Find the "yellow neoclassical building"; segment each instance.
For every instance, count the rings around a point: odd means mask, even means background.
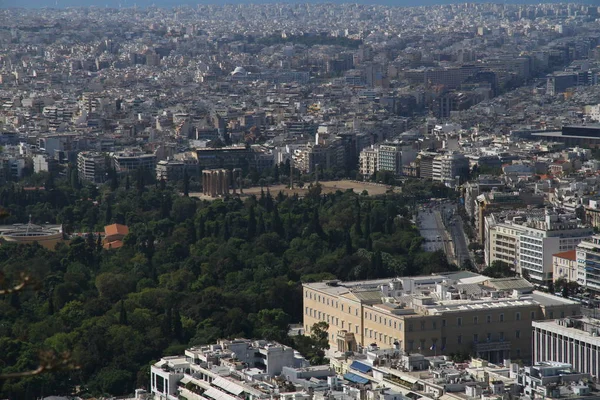
[[[329,281],[303,284],[304,328],[308,335],[312,326],[322,320],[329,324],[329,342],[332,349],[339,351],[353,351],[375,344],[381,348],[395,347],[406,353],[420,353],[428,355],[464,352],[495,362],[508,358],[527,359],[531,358],[531,321],[557,318],[580,314],[580,305],[573,301],[534,290],[531,284],[520,278],[493,279],[469,272],[448,273],[450,274],[353,282]]]

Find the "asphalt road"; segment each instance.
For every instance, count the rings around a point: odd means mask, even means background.
[[[460,267],[465,261],[470,259],[470,255],[462,224],[462,220],[457,216],[450,221],[452,221],[449,226],[452,239],[454,246],[454,251],[457,265]]]
[[[444,250],[444,245],[441,239],[444,237],[444,230],[443,226],[440,226],[438,217],[436,219],[436,213],[432,210],[429,209],[424,211],[419,211],[418,224],[421,236],[426,239],[422,246],[423,250],[432,252],[438,250]]]
[[[419,212],[419,227],[421,235],[426,239],[423,245],[424,251],[433,251],[440,250],[444,251],[448,258],[449,262],[456,263],[459,267],[466,260],[470,259],[470,255],[461,220],[456,213],[456,205],[445,203]]]

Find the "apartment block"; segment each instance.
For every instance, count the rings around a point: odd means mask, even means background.
[[[580,315],[580,305],[573,301],[542,292],[534,291],[531,284],[521,278],[493,279],[473,273],[462,272],[450,274],[354,282],[327,281],[303,284],[304,328],[308,334],[313,324],[322,321],[329,323],[329,341],[331,348],[342,352],[359,350],[372,344],[384,348],[395,347],[405,353],[419,353],[427,355],[467,352],[496,363],[510,357],[526,359],[531,356],[531,321],[553,318],[563,315]]]
[[[156,165],[156,156],[153,154],[149,154],[134,150],[124,151],[111,154],[112,162],[115,169],[118,173],[124,173],[138,170],[155,171]]]
[[[269,399],[272,386],[267,381],[282,373],[284,367],[307,367],[310,363],[291,348],[274,342],[260,340],[236,339],[234,340],[222,340],[217,343],[188,349],[183,356],[165,357],[151,366],[151,391],[157,399],[176,400],[180,398],[214,400],[232,400],[243,399],[250,400]]]
[[[359,164],[360,172],[364,179],[368,179],[375,173],[377,172],[378,154],[377,148],[370,147],[361,151],[359,157]]]
[[[532,282],[542,285],[548,285],[553,279],[554,266],[553,255],[559,253],[573,250],[583,240],[592,236],[592,229],[581,224],[574,214],[561,214],[555,211],[547,209],[533,211],[523,210],[519,212],[508,212],[493,214],[485,218],[485,246],[486,260],[490,263],[497,260],[511,264],[519,274],[527,274]]]
[[[600,235],[594,235],[587,240],[581,242],[577,247],[576,252],[577,274],[577,284],[597,293],[600,292]]]
[[[80,152],[77,157],[78,175],[80,181],[87,181],[95,183],[103,183],[106,179],[106,158],[104,154],[95,152]]]

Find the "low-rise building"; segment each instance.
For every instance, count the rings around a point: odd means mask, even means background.
[[[561,313],[560,318],[546,321],[536,321],[532,322],[533,336],[533,363],[549,361],[569,364],[576,370],[582,373],[590,374],[595,379],[600,378],[600,320],[593,318],[568,316]]]
[[[328,337],[331,348],[342,352],[359,350],[371,344],[384,348],[396,347],[403,352],[411,354],[415,352],[427,355],[465,352],[475,354],[493,362],[513,357],[525,359],[531,355],[531,322],[540,319],[554,318],[560,315],[579,315],[581,306],[573,301],[549,294],[532,290],[532,285],[520,278],[492,279],[476,274],[462,272],[439,275],[353,282],[328,281],[304,284],[304,328],[308,334],[315,323],[322,321],[329,323]]]
[[[575,249],[555,254],[552,256],[553,262],[553,281],[555,282],[561,278],[567,282],[577,282],[578,276],[577,260],[576,255],[576,250]]]
[[[277,343],[260,340],[234,339],[236,340],[222,340],[215,344],[189,348],[183,356],[165,357],[151,366],[151,392],[159,399],[177,400],[182,397],[189,399],[228,400],[244,399],[249,400],[269,399],[275,392],[276,384],[270,380],[283,372],[284,367],[307,367],[309,363],[292,348]]]

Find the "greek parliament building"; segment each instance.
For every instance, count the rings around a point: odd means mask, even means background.
[[[581,314],[579,304],[570,300],[534,290],[529,282],[520,278],[493,279],[470,272],[447,273],[449,274],[354,282],[328,281],[303,284],[303,325],[307,335],[315,323],[322,321],[329,323],[329,341],[331,349],[343,352],[354,351],[375,344],[382,348],[396,347],[405,353],[420,353],[425,355],[446,354],[465,352],[492,362],[501,362],[505,359],[531,359],[531,321],[557,318]]]
[[[571,364],[576,371],[583,373],[588,373],[596,380],[600,378],[600,320],[594,318],[580,317],[569,317],[548,321],[536,321],[532,324],[533,334],[533,362],[550,361],[562,362]]]

